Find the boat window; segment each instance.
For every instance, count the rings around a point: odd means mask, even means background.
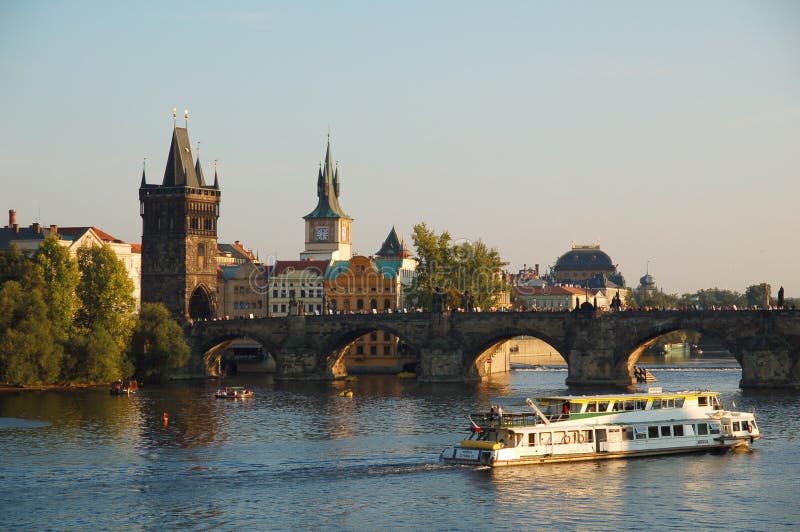
[[[671,427],[669,426],[661,426],[661,436],[664,437],[668,437],[672,435],[671,432]]]
[[[699,396],[698,399],[698,405],[701,406],[708,406],[708,397],[706,396]]]
[[[642,439],[646,439],[647,437],[647,427],[645,426],[635,426],[634,428],[637,440]]]
[[[528,445],[531,446],[535,446],[536,444],[536,434],[534,433],[529,433],[528,438]]]
[[[740,424],[737,420],[736,422],[733,422],[733,431],[739,431],[740,429]]]
[[[584,430],[582,431],[581,432],[585,443],[589,443],[593,442],[593,431],[591,430]]]
[[[713,434],[719,434],[720,432],[720,425],[718,424],[713,423],[711,424],[710,425],[710,433]]]
[[[557,431],[553,433],[553,436],[555,444],[562,444],[564,443],[565,433],[564,431]]]
[[[586,412],[596,412],[597,410],[597,402],[592,401],[587,404]]]
[[[633,440],[634,438],[633,427],[625,427],[624,431],[623,432],[623,440]]]
[[[638,399],[640,400],[636,400],[636,410],[645,410],[647,405],[647,400],[645,399]]]
[[[598,404],[598,411],[600,412],[604,412],[608,411],[609,402],[607,401],[599,401]]]
[[[693,436],[696,434],[694,425],[688,424],[690,425],[684,425],[684,432],[686,436]]]
[[[678,397],[680,398],[676,398],[674,403],[676,408],[681,408],[683,407],[685,398],[683,397]]]
[[[697,434],[700,435],[707,435],[708,433],[708,425],[705,423],[698,423],[697,426]]]
[[[657,426],[648,426],[648,437],[651,438],[658,438],[659,436],[659,427]]]
[[[666,398],[662,399],[662,407],[663,409],[667,409],[674,408],[675,402],[676,401],[672,398]]]
[[[542,432],[544,433],[540,433],[540,444],[543,445],[551,445],[552,443],[552,433],[548,432]]]
[[[625,411],[629,411],[634,410],[635,406],[635,401],[631,400],[625,400],[624,403],[624,409]]]
[[[615,400],[612,405],[612,411],[620,411],[622,410],[623,402],[621,401]]]
[[[673,425],[673,435],[676,436],[682,436],[684,435],[683,426],[684,425]]]
[[[661,399],[653,399],[651,409],[661,409],[661,405],[662,403]]]

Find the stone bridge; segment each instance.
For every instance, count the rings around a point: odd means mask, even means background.
[[[222,349],[233,339],[247,337],[259,342],[276,358],[277,378],[288,379],[321,380],[343,378],[346,374],[343,358],[346,348],[360,336],[376,330],[389,332],[399,337],[418,359],[418,380],[430,382],[476,381],[483,378],[484,359],[491,354],[490,348],[513,337],[524,335],[536,337],[548,342],[566,359],[568,366],[567,385],[603,385],[626,386],[635,383],[633,368],[640,355],[663,334],[678,330],[692,330],[716,338],[730,351],[742,367],[741,388],[775,387],[800,389],[800,311],[635,311],[612,312],[578,311],[552,313],[414,313],[333,315],[202,322],[185,328],[185,337],[193,351],[190,373],[213,374]]]

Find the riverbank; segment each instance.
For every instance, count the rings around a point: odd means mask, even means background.
[[[15,385],[4,383],[0,383],[0,393],[7,392],[36,391],[65,390],[79,390],[104,386],[108,384],[69,384],[47,385]]]

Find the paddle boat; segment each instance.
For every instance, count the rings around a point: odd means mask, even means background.
[[[111,384],[110,390],[110,394],[115,395],[128,395],[135,394],[139,389],[137,380],[119,380]]]
[[[253,391],[239,386],[234,387],[226,387],[218,389],[214,394],[215,398],[232,399],[237,399],[253,397],[254,393]]]
[[[470,436],[459,444],[447,447],[440,453],[440,460],[445,463],[495,467],[710,451],[723,451],[731,449],[747,450],[761,435],[753,413],[726,410],[720,402],[718,392],[702,391],[662,392],[661,388],[650,388],[647,392],[586,396],[565,395],[526,399],[528,409],[505,412],[501,406],[492,406],[490,411],[468,415]]]

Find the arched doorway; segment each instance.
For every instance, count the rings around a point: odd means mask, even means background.
[[[196,287],[190,298],[189,305],[189,317],[193,320],[208,320],[214,317],[212,301],[207,289],[202,284],[201,286]]]

